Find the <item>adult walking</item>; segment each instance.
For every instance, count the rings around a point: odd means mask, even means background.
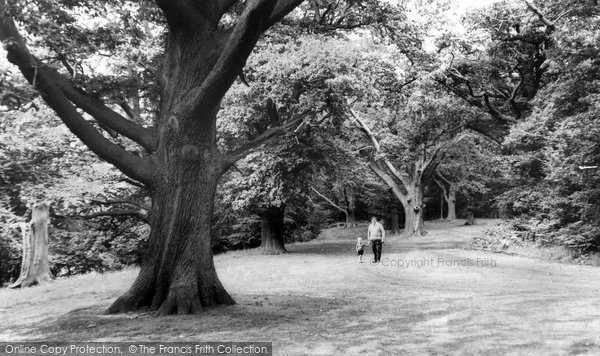
[[[370,223],[368,227],[368,232],[367,237],[369,241],[372,245],[372,248],[374,256],[373,263],[378,263],[381,259],[382,245],[384,241],[385,237],[385,231],[382,225],[378,222],[376,217],[373,216]]]

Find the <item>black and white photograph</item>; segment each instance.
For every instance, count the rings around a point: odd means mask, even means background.
[[[0,0],[0,355],[600,355],[600,4],[593,0]]]

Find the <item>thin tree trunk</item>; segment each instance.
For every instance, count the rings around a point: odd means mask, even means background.
[[[261,246],[262,254],[271,255],[275,255],[287,253],[284,244],[284,234],[285,230],[284,223],[284,218],[285,206],[278,207],[270,207],[260,214],[262,225],[262,233]]]
[[[399,225],[398,210],[396,206],[394,205],[391,210],[391,229],[394,234],[398,233],[400,229]]]
[[[451,221],[457,220],[456,219],[456,190],[455,186],[451,184],[449,187],[448,192],[447,204],[448,206],[448,214],[447,219]]]
[[[473,205],[469,204],[466,209],[466,220],[465,225],[474,225],[476,224],[475,219],[474,212],[475,214],[475,209]]]
[[[440,219],[443,220],[444,218],[444,201],[445,199],[443,191],[440,198]]]
[[[347,222],[346,227],[353,227],[357,226],[356,213],[356,197],[354,191],[351,187],[344,187],[344,193],[347,207],[346,212],[347,210]]]
[[[23,254],[20,277],[9,288],[26,287],[42,283],[50,279],[50,273],[48,259],[48,237],[49,207],[47,204],[42,203],[34,206],[32,210],[32,217],[30,223],[21,225],[23,240]]]

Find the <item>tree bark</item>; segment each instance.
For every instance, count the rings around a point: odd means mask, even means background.
[[[223,158],[216,146],[216,109],[212,109],[203,118],[170,116],[160,130],[163,142],[155,159],[161,178],[151,186],[150,193],[152,198],[151,227],[148,250],[138,277],[130,289],[110,306],[106,313],[117,313],[147,307],[158,315],[199,313],[203,308],[220,304],[234,304],[233,300],[223,287],[216,273],[212,255],[211,224],[216,186],[222,171]]]
[[[457,220],[456,219],[456,188],[454,185],[450,185],[448,191],[447,201],[448,211],[447,219],[451,221]]]
[[[270,207],[260,214],[262,226],[261,239],[261,253],[267,255],[275,255],[287,253],[284,244],[284,234],[285,230],[284,223],[284,218],[285,206],[280,206],[278,207]]]
[[[391,229],[393,234],[395,234],[399,232],[400,230],[398,212],[398,210],[396,206],[393,206],[391,209]]]
[[[443,220],[444,218],[444,203],[445,197],[443,191],[441,195],[440,206],[440,220]]]
[[[468,204],[466,210],[465,209],[466,216],[466,220],[465,225],[474,225],[476,224],[475,219],[475,215],[474,217],[475,212],[475,208],[472,204]]]
[[[405,216],[405,221],[404,236],[423,236],[427,233],[424,229],[424,217],[423,211],[424,207],[423,200],[423,189],[421,184],[415,183],[413,181],[412,187],[409,188],[406,197],[406,204],[404,204]]]
[[[447,219],[451,221],[456,220],[456,209],[455,205],[456,201],[456,184],[445,177],[440,172],[436,172],[434,176],[434,180],[442,190],[442,212],[441,217],[443,220],[443,201],[446,200],[448,208],[448,212]]]
[[[42,283],[50,279],[50,272],[48,260],[48,237],[49,205],[42,203],[34,206],[32,210],[32,217],[30,223],[21,225],[23,240],[23,256],[20,276],[9,288],[26,287]]]
[[[346,227],[357,227],[356,212],[356,197],[354,191],[351,187],[344,187],[344,193],[346,202],[347,210],[347,216]]]
[[[0,0],[0,37],[10,62],[18,66],[25,78],[41,93],[42,97],[74,134],[96,154],[148,189],[152,198],[151,227],[148,250],[138,276],[131,288],[111,305],[106,312],[115,313],[147,307],[158,315],[199,313],[206,306],[235,303],[218,280],[212,257],[211,224],[217,181],[224,171],[251,148],[284,131],[280,128],[263,134],[261,141],[255,141],[240,152],[223,154],[216,147],[216,117],[222,98],[238,76],[261,34],[300,4],[302,0],[254,0],[247,3],[234,26],[224,29],[219,26],[220,19],[233,3],[227,1],[220,6],[184,0],[156,2],[164,14],[169,26],[162,70],[158,75],[160,98],[159,112],[152,128],[146,129],[126,119],[70,83],[66,78],[30,54],[11,17],[5,0]],[[105,137],[83,117],[78,108],[91,115],[100,123],[140,144],[148,152],[143,158],[131,153]]]

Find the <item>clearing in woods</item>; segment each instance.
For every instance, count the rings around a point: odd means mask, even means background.
[[[366,263],[358,264],[354,249],[356,237],[362,235],[365,228],[326,230],[318,240],[288,245],[291,254],[276,256],[261,256],[257,250],[240,251],[215,256],[218,274],[238,305],[210,309],[197,316],[171,316],[158,318],[142,313],[103,316],[101,312],[130,285],[138,271],[133,269],[104,275],[94,274],[59,280],[43,286],[19,290],[0,289],[0,341],[38,340],[77,341],[272,341],[276,355],[332,354],[471,353],[529,354],[570,353],[600,354],[600,269],[596,267],[562,264],[535,259],[470,250],[468,246],[473,236],[483,233],[485,225],[495,222],[481,220],[477,226],[460,226],[461,222],[434,222],[427,225],[430,234],[422,238],[401,239],[393,236],[384,244],[382,265],[369,265],[371,254],[367,247]]]

